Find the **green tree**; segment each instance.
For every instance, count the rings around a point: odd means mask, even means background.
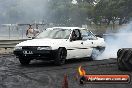
[[[131,16],[132,16],[131,14],[132,12],[131,13],[132,5],[132,0],[100,0],[95,6],[93,11],[95,15],[94,16],[94,20],[98,21],[102,21],[103,18],[105,20],[105,24],[106,22],[109,26],[110,22],[112,22],[114,24],[116,20],[120,19],[119,20],[119,24],[121,24],[126,23]]]

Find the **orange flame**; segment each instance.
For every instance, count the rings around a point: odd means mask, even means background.
[[[82,76],[86,75],[86,73],[84,69],[83,70],[82,66],[79,66],[78,71],[79,71],[79,75]]]

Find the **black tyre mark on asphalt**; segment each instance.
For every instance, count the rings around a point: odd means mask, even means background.
[[[16,71],[7,70],[3,70],[3,72],[7,73],[1,78],[5,79],[9,76],[19,75],[20,76],[29,80],[31,80],[36,82],[43,86],[50,86],[52,82],[53,78],[48,74],[44,74],[44,76],[48,78],[49,81],[48,82],[49,84],[44,85],[44,82],[38,79],[36,79],[27,75],[27,72],[26,74],[20,71],[19,72],[15,70]],[[1,85],[3,86],[5,85]],[[6,87],[2,87],[4,88]],[[35,72],[34,71],[34,73],[35,73]],[[37,72],[36,71],[36,73],[37,73]]]
[[[76,68],[80,65],[77,64],[82,64],[83,67],[99,66],[112,65],[116,64],[116,62],[111,62],[107,63],[109,62],[105,63],[107,62],[103,63],[97,63],[98,61],[97,62],[96,60],[96,64],[86,65],[88,64],[83,64],[84,62],[86,63],[89,62],[87,63],[92,63],[87,61],[88,62],[86,62],[84,61],[75,63],[73,62],[74,63],[69,63],[60,67],[61,66],[47,65],[43,65],[39,67],[40,66],[34,66],[34,64],[32,64],[28,66],[22,66],[18,63],[20,62],[15,61],[14,57],[15,59],[15,56],[11,55],[10,55],[5,56],[7,55],[3,56],[0,57],[3,61],[2,60],[3,64],[0,64],[1,65],[3,65],[1,66],[7,68],[0,71],[3,71],[7,73],[6,76],[7,78],[7,76],[11,76],[18,75],[29,80],[35,81],[36,82],[42,86],[44,86],[46,88],[53,88],[54,84],[55,85],[53,81],[56,79],[50,74],[46,73],[47,70],[48,72],[51,71],[51,72],[54,71],[59,71],[69,69],[78,69]],[[38,74],[40,72],[44,72],[44,77],[45,75],[48,79],[48,83],[46,86],[42,80],[36,79],[32,77],[31,77],[27,75],[31,73]],[[1,88],[6,88],[6,85],[2,84],[4,85],[0,85],[4,87]],[[12,58],[13,60],[14,58],[14,61],[10,60]],[[10,59],[8,59],[9,57]],[[45,70],[42,70],[43,69]]]
[[[30,69],[27,68],[36,68],[37,67],[33,66],[34,64],[27,66],[21,66],[19,63],[17,64],[14,62],[7,59],[7,58],[11,58],[10,57],[9,55],[3,57],[6,57],[4,60],[3,62],[8,62],[6,61],[5,60],[11,61],[9,62],[13,62],[11,63],[3,66],[10,68],[8,69],[12,70],[16,70],[17,69],[25,71]],[[44,71],[56,71],[64,69],[64,70],[67,69],[71,69],[69,68],[73,69],[77,68],[79,65],[78,64],[80,63],[77,63],[73,64],[69,64],[72,66],[67,66],[67,64],[62,66],[49,66],[52,68],[48,69],[50,68],[44,69]],[[96,60],[96,64],[88,65],[84,65],[82,64],[83,67],[92,66],[97,66],[108,65],[112,65],[113,63],[113,65],[117,63],[115,62],[111,62],[107,63],[109,62],[101,63],[97,63],[98,61],[97,62]],[[29,72],[25,72],[25,74],[29,73],[33,73],[34,71],[28,71]],[[40,72],[42,71],[42,70],[40,67],[40,71],[38,69],[37,72]],[[80,64],[83,63],[82,61]],[[42,66],[45,67],[45,65]],[[11,57],[14,58],[16,57]],[[89,61],[88,63],[90,63]],[[13,68],[12,66],[13,64]],[[34,69],[31,69],[33,70],[34,70]],[[36,69],[35,71],[35,73],[36,71]]]

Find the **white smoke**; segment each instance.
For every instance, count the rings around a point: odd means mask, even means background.
[[[0,6],[0,23],[13,23],[11,24],[16,23],[31,23],[35,21],[42,21],[44,18],[44,20],[49,17],[49,13],[47,13],[47,12],[49,8],[49,0],[0,0],[1,1]]]
[[[99,56],[97,60],[107,59],[112,58],[116,58],[117,57],[117,53],[118,49],[123,48],[132,48],[132,22],[128,24],[127,25],[120,28],[117,33],[110,34],[108,37],[107,35],[105,39],[106,43],[106,48],[104,52],[101,56]]]

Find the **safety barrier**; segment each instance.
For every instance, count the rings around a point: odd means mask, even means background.
[[[28,39],[21,39],[17,40],[0,40],[0,48],[12,48],[17,44],[23,41],[30,40]]]

